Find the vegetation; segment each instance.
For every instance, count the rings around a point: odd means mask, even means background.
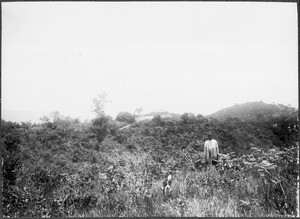
[[[273,116],[263,111],[259,120],[232,118],[221,120],[185,113],[179,119],[165,118],[157,115],[151,120],[130,123],[126,120],[115,120],[104,114],[98,101],[97,117],[90,122],[84,122],[54,113],[51,119],[44,117],[41,124],[16,123],[1,121],[1,142],[3,161],[3,216],[8,217],[60,217],[75,216],[79,217],[108,216],[224,216],[228,217],[241,216],[297,216],[297,179],[299,168],[297,161],[298,141],[298,124],[295,110],[285,106]],[[223,155],[216,167],[207,167],[203,161],[203,144],[208,132],[212,132],[219,143],[220,151]],[[164,197],[160,188],[162,180],[170,172],[174,177],[172,197]],[[285,114],[286,109],[294,112],[289,117]]]
[[[217,112],[210,115],[212,117],[216,118],[220,120],[224,120],[228,118],[234,117],[238,118],[243,121],[258,121],[262,120],[264,121],[271,120],[274,118],[280,118],[281,116],[290,117],[297,117],[298,113],[298,111],[290,106],[286,106],[282,104],[266,104],[261,101],[259,102],[250,102],[242,104],[237,104],[233,106],[223,109]]]
[[[116,120],[121,122],[134,123],[135,121],[135,116],[131,114],[128,112],[121,112],[116,116]]]

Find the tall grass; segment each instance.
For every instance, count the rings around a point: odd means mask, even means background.
[[[177,172],[172,183],[172,196],[166,197],[162,194],[161,185],[162,179],[153,180],[148,190],[143,190],[137,185],[146,186],[142,182],[146,175],[139,175],[139,170],[131,173],[135,175],[130,177],[126,182],[130,185],[123,191],[120,190],[113,198],[119,200],[119,206],[123,205],[123,209],[116,206],[108,211],[103,211],[99,205],[99,209],[93,209],[89,212],[75,213],[74,216],[83,217],[121,216],[131,217],[132,216],[160,216],[177,217],[181,216],[194,217],[234,217],[249,216],[253,217],[262,216],[280,216],[275,211],[267,212],[259,205],[260,201],[254,199],[259,197],[258,190],[258,181],[252,177],[248,177],[239,181],[227,182],[214,167],[199,171],[190,171],[186,173],[182,171]],[[134,165],[141,165],[137,158]],[[140,156],[139,159],[146,159]],[[138,176],[141,178],[133,178]]]

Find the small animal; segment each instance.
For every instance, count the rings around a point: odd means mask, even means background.
[[[172,177],[170,173],[167,178],[162,182],[162,188],[161,186],[163,193],[163,194],[165,197],[169,197],[171,194],[171,192],[172,188],[171,190]]]

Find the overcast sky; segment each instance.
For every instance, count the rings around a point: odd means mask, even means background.
[[[111,103],[106,106],[106,113],[113,116],[122,111],[134,112],[135,108],[142,107],[145,113],[159,109],[181,114],[187,112],[206,115],[226,107],[252,101],[259,101],[289,104],[298,108],[298,82],[297,3],[291,3],[199,2],[62,2],[33,3],[21,2],[9,3],[5,2],[2,7],[2,110],[31,110],[41,112],[59,111],[64,115],[85,119],[95,117],[91,111],[93,98],[105,91]]]

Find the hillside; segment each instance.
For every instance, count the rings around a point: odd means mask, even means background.
[[[294,108],[280,104],[268,104],[262,102],[262,101],[260,102],[250,102],[242,104],[237,104],[233,106],[220,110],[208,116],[209,117],[217,118],[218,119],[222,121],[227,119],[230,118],[237,118],[241,120],[242,121],[267,121],[271,119],[272,118],[278,118],[282,116],[291,117],[297,117],[298,115],[298,110]]]
[[[229,118],[221,120],[186,113],[177,117],[166,112],[147,115],[153,118],[131,123],[117,121],[108,116],[101,116],[85,123],[66,117],[56,117],[53,122],[45,121],[41,124],[1,122],[1,136],[3,156],[3,213],[5,217],[64,217],[145,216],[161,216],[238,217],[257,217],[297,215],[296,201],[297,181],[298,126],[297,117],[287,117],[282,112],[275,116],[270,116],[266,110],[261,116],[267,120],[241,120],[237,118]],[[222,156],[217,167],[207,167],[203,159],[203,145],[209,131],[219,144]],[[163,178],[170,173],[175,178],[172,184],[173,192],[170,197],[165,197],[160,189]]]

